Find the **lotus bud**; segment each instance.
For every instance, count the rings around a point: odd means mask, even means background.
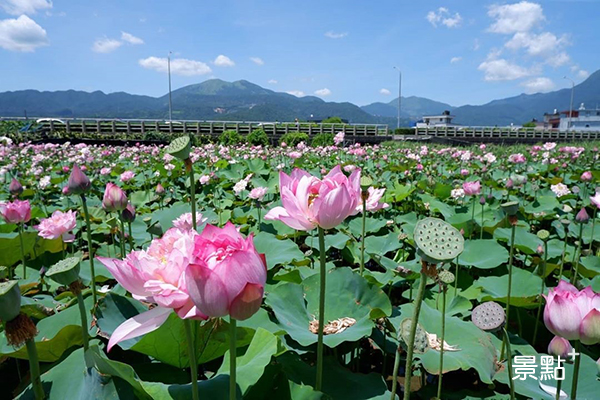
[[[135,220],[136,215],[136,211],[134,207],[130,202],[122,212],[121,215],[122,219],[126,222],[131,223]]]
[[[9,191],[11,195],[15,196],[15,197],[20,195],[23,191],[23,187],[20,183],[16,178],[12,178],[11,182],[9,185]]]
[[[544,254],[544,249],[542,245],[540,244],[539,244],[536,249],[536,253],[541,256],[542,255]]]
[[[91,187],[91,183],[87,176],[85,175],[77,165],[74,165],[68,180],[67,189],[68,187],[68,194],[72,194],[77,195],[84,194],[89,191]]]
[[[583,182],[588,182],[592,180],[592,173],[590,171],[587,171],[583,172],[580,178]]]
[[[480,205],[483,205],[481,206],[485,205],[486,201],[486,200],[485,196],[481,196],[480,199]]]
[[[573,348],[568,340],[563,338],[559,336],[555,336],[549,344],[548,349],[548,354],[555,356],[559,356],[563,358],[566,358]]]
[[[165,191],[164,187],[159,183],[159,185],[158,183],[155,190],[156,194],[160,195],[164,193]]]
[[[577,214],[575,220],[581,223],[586,223],[588,222],[590,218],[584,206]]]
[[[124,210],[127,207],[128,201],[127,197],[124,191],[118,186],[114,184],[109,182],[106,186],[102,202],[103,208],[109,212],[120,211]]]

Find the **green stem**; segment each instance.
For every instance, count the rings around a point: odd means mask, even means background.
[[[61,245],[62,257],[64,260],[65,256],[65,243],[61,235]]]
[[[407,345],[407,354],[405,370],[404,400],[410,400],[410,391],[414,346],[414,342],[420,310],[425,289],[427,280],[425,265],[424,261],[423,264],[420,275],[420,281],[415,303],[413,316],[411,326],[409,341]]]
[[[581,253],[582,241],[583,223],[580,223],[579,235],[578,240],[578,244],[576,254],[576,265],[573,273],[570,280],[571,284],[575,285],[577,280],[579,265],[579,260]]]
[[[125,254],[126,250],[125,245],[125,232],[124,221],[122,217],[118,219],[120,219],[121,230],[120,228],[120,239],[121,253],[121,257],[122,259],[125,258]]]
[[[229,400],[235,400],[237,397],[236,372],[236,320],[230,316],[230,323],[229,325],[230,335],[229,341],[230,347],[229,351],[230,355],[230,369],[229,392]]]
[[[128,231],[129,235],[130,251],[133,251],[133,244],[132,227],[131,222],[128,222]]]
[[[542,280],[539,298],[539,301],[535,326],[533,335],[532,346],[535,346],[537,335],[541,313],[543,299],[543,295],[545,286],[545,281],[547,262],[548,252],[547,241],[544,241],[544,257],[542,273]]]
[[[196,211],[195,188],[195,184],[194,169],[190,159],[190,170],[189,174],[190,178],[191,203],[192,223],[193,229],[197,231]]]
[[[87,318],[87,313],[85,307],[84,300],[81,291],[78,291],[77,295],[77,299],[81,320],[82,333],[83,343],[84,350],[87,351],[89,347],[88,327]]]
[[[91,226],[87,204],[85,196],[81,193],[81,198],[83,210],[84,210],[86,225],[88,247],[91,272],[91,285],[94,307],[97,303],[96,284],[95,270],[94,265],[94,258],[92,242],[91,231]]]
[[[480,240],[481,240],[483,236],[484,224],[484,204],[481,205],[482,211],[481,219],[480,236]]]
[[[365,240],[366,218],[366,199],[364,195],[362,197],[362,227],[361,246],[361,250],[360,271],[360,275],[363,276],[364,270],[364,262]]]
[[[579,354],[575,356],[573,377],[571,392],[571,398],[572,400],[576,400],[577,396],[578,377],[579,373],[581,357],[581,354]],[[580,341],[576,341],[575,344],[575,351],[576,353],[580,353],[581,345]]]
[[[476,199],[474,195],[472,197],[472,215],[471,219],[473,226],[473,231],[476,223],[474,216],[475,209],[476,205]],[[471,231],[470,237],[472,237],[472,233]]]
[[[40,370],[38,358],[37,347],[36,349],[35,339],[32,338],[26,341],[26,346],[29,360],[31,380],[34,393],[36,400],[41,400],[45,398],[45,394],[42,385],[40,375]]]
[[[561,389],[563,380],[557,380],[556,395],[555,400],[560,400]]]
[[[504,340],[506,344],[508,356],[507,359],[507,370],[510,389],[511,400],[515,400],[515,393],[513,377],[512,370],[512,358],[511,354],[512,354],[508,333],[504,327],[503,329],[503,334]]]
[[[565,227],[565,237],[562,254],[561,257],[561,262],[559,270],[558,279],[559,283],[561,280],[565,262],[567,246],[568,237],[567,236],[567,231]]]
[[[443,294],[442,301],[442,313],[441,330],[442,328],[441,334],[440,357],[440,370],[438,382],[437,395],[437,399],[441,399],[442,384],[443,374],[444,348],[445,332],[445,324],[446,302],[446,286],[447,285],[443,284],[442,293]]]
[[[188,345],[188,355],[190,367],[190,372],[192,391],[192,400],[199,400],[198,386],[197,365],[197,361],[195,349],[194,336],[192,333],[192,322],[188,319],[183,319],[184,327],[186,336],[186,340]]]
[[[592,226],[590,242],[589,246],[589,250],[592,251],[593,244],[594,240],[594,235],[595,223],[597,212],[597,208],[594,208],[594,213],[592,221]]]
[[[20,248],[22,261],[23,269],[23,279],[26,279],[26,263],[24,246],[23,237],[23,223],[19,223],[19,230]]]
[[[459,256],[456,257],[455,272],[454,291],[454,297],[458,296],[457,295],[458,280],[459,274],[458,276],[459,268]]]
[[[396,352],[395,356],[393,372],[393,377],[391,395],[391,400],[395,400],[396,398],[397,385],[398,381],[397,379],[399,370],[400,362],[400,345],[399,345]],[[400,335],[400,333],[397,334]]]
[[[326,253],[324,235],[324,229],[320,227],[318,228],[319,238],[320,266],[320,280],[319,303],[318,330],[317,355],[317,370],[315,390],[321,391],[322,386],[323,364],[323,331],[325,323],[324,321],[325,307],[326,272]]]
[[[514,248],[515,237],[516,229],[516,225],[511,225],[511,233],[510,252],[509,256],[508,277],[508,287],[506,305],[506,324],[509,325],[510,303],[512,283],[512,276]],[[501,352],[501,359],[503,358],[505,346],[509,347],[507,343],[503,340]]]

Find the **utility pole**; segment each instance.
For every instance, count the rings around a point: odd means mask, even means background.
[[[398,107],[397,122],[397,126],[398,130],[400,128],[401,104],[401,89],[402,75],[401,71],[398,67],[394,66],[393,68],[397,70],[399,74],[398,94]]]
[[[168,73],[169,93],[169,121],[172,122],[172,105],[171,86],[171,75],[170,62],[170,58],[172,53],[173,52],[169,51],[168,56]]]
[[[567,130],[568,132],[571,128],[572,122],[573,99],[574,99],[574,88],[575,84],[574,80],[568,77],[569,76],[564,76],[564,79],[570,80],[572,84],[571,93],[570,105],[569,114],[569,118]]]

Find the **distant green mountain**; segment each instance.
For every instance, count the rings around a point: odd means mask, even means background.
[[[413,120],[421,119],[423,115],[432,115],[441,113],[446,110],[452,110],[455,108],[448,104],[420,97],[414,96],[405,97],[403,96],[401,100],[401,117]],[[398,98],[397,98],[387,103],[378,102],[360,107],[365,111],[375,116],[392,117],[397,118],[398,106]]]
[[[204,82],[183,87],[172,92],[173,118],[180,119],[227,120],[250,121],[292,121],[296,118],[306,120],[310,118],[323,119],[332,116],[338,116],[351,122],[362,123],[377,123],[386,119],[373,116],[351,103],[342,103],[326,102],[319,98],[311,96],[299,98],[286,93],[274,92],[244,80],[228,82],[217,79],[212,79]],[[152,118],[163,119],[168,118],[168,94],[158,98],[134,95],[120,92],[108,94],[98,91],[91,93],[73,90],[50,92],[41,92],[34,90],[17,91],[0,93],[0,116],[23,116],[25,112],[31,116],[118,118]]]

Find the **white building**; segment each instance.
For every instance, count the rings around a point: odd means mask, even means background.
[[[417,128],[430,127],[447,127],[458,126],[457,124],[453,124],[452,119],[456,117],[452,115],[451,116],[449,111],[444,111],[441,115],[423,116],[422,121],[417,122],[416,125]]]
[[[576,131],[600,131],[600,108],[590,109],[586,109],[583,103],[582,103],[578,110],[572,110],[571,115],[569,111],[561,111],[560,122],[558,128],[561,131],[565,131],[569,130]]]

